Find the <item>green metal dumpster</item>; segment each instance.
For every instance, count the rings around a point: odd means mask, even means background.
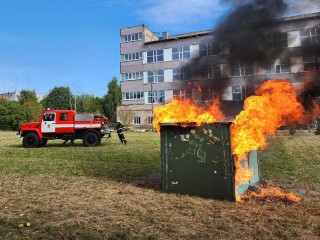
[[[255,173],[251,181],[236,188],[235,183],[233,156],[231,150],[230,128],[231,122],[222,122],[218,123],[206,124],[199,126],[192,124],[184,125],[179,123],[171,124],[160,123],[161,143],[162,173],[162,189],[166,192],[193,195],[202,197],[235,201],[237,195],[241,194],[247,190],[250,185],[254,185],[259,179],[258,161],[256,152],[250,153],[248,159],[241,162],[246,165]]]

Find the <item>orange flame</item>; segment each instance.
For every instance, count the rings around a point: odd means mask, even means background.
[[[250,191],[246,193],[240,197],[241,201],[244,201],[252,198],[256,199],[265,200],[272,202],[283,201],[288,203],[301,204],[301,198],[297,196],[293,193],[292,192],[286,193],[283,192],[280,188],[274,187],[265,187],[261,185],[259,185],[255,187],[258,191],[259,192]]]
[[[155,117],[152,123],[159,133],[160,131],[160,123],[178,123],[176,122],[183,123],[195,123],[199,126],[203,123],[210,123],[220,121],[223,119],[223,115],[219,107],[219,99],[215,99],[213,104],[206,110],[199,107],[189,99],[185,100],[181,100],[176,98],[171,102],[156,108],[155,111]]]
[[[232,152],[235,158],[234,162],[235,170],[235,181],[236,189],[242,184],[247,184],[253,176],[252,170],[247,166],[241,165],[247,157],[247,154],[253,150],[264,149],[267,147],[267,137],[273,135],[280,126],[295,122],[301,122],[304,115],[304,109],[297,97],[296,88],[292,86],[288,80],[281,80],[270,80],[261,85],[255,92],[256,96],[252,96],[247,98],[244,103],[244,110],[240,112],[231,126],[231,134]],[[198,106],[190,100],[184,100],[174,99],[171,103],[155,108],[155,115],[153,123],[159,133],[160,131],[160,123],[195,123],[200,126],[203,123],[211,123],[223,120],[223,115],[219,107],[218,97],[210,107],[206,110]],[[236,196],[237,201],[241,200],[240,196]]]
[[[267,147],[267,137],[274,134],[278,128],[282,125],[302,120],[304,111],[302,104],[298,102],[295,88],[290,83],[288,80],[270,80],[261,85],[256,91],[257,96],[252,96],[247,98],[244,103],[244,109],[236,118],[231,127],[232,151],[235,157],[235,169],[236,167],[235,181],[236,189],[242,184],[247,184],[250,179],[250,169],[242,166],[239,162],[247,157],[247,154],[253,150],[264,149]]]
[[[273,135],[280,126],[294,122],[299,122],[303,119],[304,109],[301,103],[297,102],[297,95],[294,88],[288,80],[270,80],[261,85],[255,92],[258,96],[252,96],[247,98],[244,103],[244,109],[236,118],[231,128],[231,133],[233,154],[239,159],[246,157],[246,154],[253,150],[265,149],[267,145],[266,140],[269,135]]]

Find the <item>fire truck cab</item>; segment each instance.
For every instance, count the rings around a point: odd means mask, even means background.
[[[48,140],[59,139],[68,140],[83,139],[83,146],[91,147],[100,144],[102,138],[106,135],[111,138],[111,132],[106,124],[108,122],[108,118],[102,115],[84,114],[79,114],[73,110],[44,110],[41,115],[39,122],[37,122],[22,124],[17,135],[23,138],[23,146],[27,148],[34,148],[46,145]]]

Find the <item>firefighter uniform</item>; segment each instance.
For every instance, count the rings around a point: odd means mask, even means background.
[[[314,124],[314,128],[315,130],[314,131],[316,135],[320,135],[320,118],[319,118],[315,120]]]
[[[115,129],[116,130],[119,138],[122,143],[123,144],[127,144],[127,140],[125,139],[124,132],[124,125],[120,123],[122,122],[117,122],[117,126],[116,124]]]

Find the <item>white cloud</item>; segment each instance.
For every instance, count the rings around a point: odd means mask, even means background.
[[[169,0],[155,1],[145,0],[141,7],[137,12],[140,18],[144,20],[147,24],[151,24],[157,27],[161,28],[161,30],[168,30],[172,29],[177,30],[182,30],[191,28],[200,24],[207,27],[212,28],[214,24],[214,19],[220,18],[228,9],[226,4],[222,4],[220,0],[174,0],[176,1]],[[197,30],[204,30],[202,28]]]

